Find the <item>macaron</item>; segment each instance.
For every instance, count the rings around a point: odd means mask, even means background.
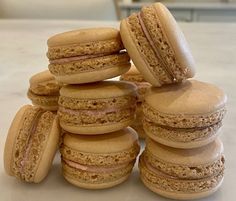
[[[58,108],[59,91],[61,86],[56,80],[54,76],[47,70],[36,74],[31,77],[29,81],[30,85],[27,95],[28,97],[32,102],[32,104],[40,107],[46,110],[56,111]]]
[[[151,88],[151,89],[146,96],[143,105],[144,118],[143,121],[144,130],[149,137],[158,142],[165,145],[178,148],[193,148],[205,145],[213,141],[217,137],[220,132],[219,131],[222,125],[222,120],[226,112],[226,104],[227,98],[223,90],[212,84],[195,80],[189,80],[181,84],[177,84],[167,85],[161,88]]]
[[[130,128],[125,128],[125,129],[103,135],[96,135],[88,136],[65,133],[63,143],[60,149],[62,162],[62,169],[63,175],[68,182],[79,187],[89,189],[100,189],[109,188],[124,182],[129,176],[131,172],[137,156],[139,152],[138,136],[134,130]]]
[[[186,79],[194,76],[195,72],[194,65],[195,67],[194,60],[185,37],[174,18],[166,7],[161,3],[156,3],[143,7],[139,13],[135,13],[126,18],[121,21],[120,30],[122,41],[134,64],[142,74],[146,81],[150,82],[154,86],[159,86],[172,83],[180,82]]]
[[[138,98],[138,102],[140,102],[141,103],[144,99],[144,97],[147,91],[151,86],[151,84],[146,81],[143,76],[137,69],[134,65],[132,65],[129,71],[124,74],[121,75],[120,78],[121,81],[127,81],[131,82],[137,86]]]
[[[205,146],[198,148],[186,150],[173,148],[162,145],[150,139],[147,142],[146,149],[142,154],[139,161],[140,175],[142,181],[147,188],[156,193],[162,196],[173,199],[183,200],[198,199],[208,196],[216,191],[221,186],[224,176],[225,161],[223,153],[223,143],[217,138],[216,140]]]
[[[136,118],[134,122],[131,126],[131,127],[135,129],[139,136],[139,138],[145,138],[146,135],[144,130],[143,127],[142,121],[143,117],[142,107],[142,103],[144,99],[144,97],[146,93],[151,86],[151,84],[146,81],[145,80],[144,78],[136,68],[134,65],[132,65],[129,71],[126,73],[120,76],[120,80],[127,81],[131,82],[137,86],[138,97],[136,114]]]
[[[128,82],[116,81],[103,81],[101,82],[93,83],[81,85],[71,85],[63,86],[60,91],[59,106],[58,114],[60,120],[60,124],[63,129],[69,132],[77,134],[85,134],[89,135],[98,134],[102,134],[111,132],[119,130],[128,126],[133,123],[135,116],[136,105],[137,97],[136,86]]]
[[[56,151],[58,147],[58,143],[60,134],[57,117],[55,114],[49,111],[46,111],[36,106],[25,105],[18,111],[9,129],[5,145],[4,154],[4,164],[5,170],[8,175],[13,176],[23,181],[28,182],[38,183],[42,181],[47,175],[50,169]]]
[[[49,70],[56,78],[59,81],[66,84],[77,84],[95,82],[118,76],[128,71],[130,67],[130,57],[124,50],[119,31],[113,28],[92,28],[88,29],[81,29],[58,34],[48,39],[48,50],[47,55],[49,59]]]

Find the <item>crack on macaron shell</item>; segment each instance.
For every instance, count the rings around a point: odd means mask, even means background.
[[[47,142],[48,131],[49,133],[51,129],[51,123],[55,116],[53,113],[44,111],[40,118],[35,122],[33,123],[35,126],[35,133],[30,133],[32,128],[31,127],[32,123],[33,119],[38,112],[43,111],[42,109],[37,108],[31,109],[31,108],[25,111],[24,117],[25,117],[21,128],[17,136],[14,148],[13,154],[13,160],[12,171],[15,176],[20,179],[29,182],[34,182],[34,177],[38,167],[40,159],[40,155]],[[45,126],[45,121],[47,123]]]
[[[222,121],[223,118],[226,112],[226,110],[225,106],[211,113],[201,114],[168,114],[158,111],[151,106],[145,101],[144,100],[143,106],[142,104],[144,115],[144,117],[149,119],[152,122],[160,125],[167,126],[175,128],[200,128],[210,126]]]
[[[147,146],[147,148],[143,153],[143,158],[144,162],[154,169],[156,169],[161,172],[170,176],[182,179],[199,179],[212,176],[217,175],[225,169],[225,160],[224,155],[220,155],[219,158],[213,161],[206,164],[191,166],[175,164],[170,162],[166,162],[161,159],[160,159],[155,156],[149,151]]]
[[[49,81],[42,82],[35,84],[31,84],[29,90],[33,93],[37,95],[50,95],[48,96],[55,95],[59,95],[59,91],[61,87],[57,81],[55,80],[51,80]]]
[[[176,177],[172,177],[165,174],[155,169],[154,170],[150,169],[153,167],[148,167],[141,157],[140,160],[139,166],[141,178],[142,180],[145,179],[149,183],[155,186],[155,188],[165,190],[163,191],[181,193],[195,193],[207,191],[212,189],[216,187],[223,179],[223,171],[222,171],[218,174],[213,176],[200,179],[180,179]]]
[[[73,114],[66,112],[61,111],[61,107],[59,107],[58,113],[60,121],[61,124],[62,122],[67,125],[71,125],[80,127],[81,126],[86,126],[105,125],[114,124],[120,122],[124,122],[128,120],[136,118],[135,117],[135,107],[117,109],[116,111],[112,111],[104,112],[101,109],[101,112],[95,111],[96,115],[91,111],[83,111],[85,112],[78,111],[78,113],[74,114]]]
[[[124,150],[122,152],[98,154],[94,153],[90,153],[78,151],[73,149],[69,147],[64,144],[60,147],[60,151],[63,159],[71,160],[72,161],[85,165],[98,165],[102,166],[107,165],[109,166],[115,164],[123,164],[135,160],[140,150],[140,148],[137,141],[136,141],[130,149]]]
[[[150,42],[150,43],[157,55],[162,60],[163,64],[163,66],[173,79],[173,82],[178,82],[183,80],[187,78],[187,74],[188,70],[186,66],[183,70],[180,65],[180,64],[176,59],[173,47],[171,47],[171,43],[169,42],[162,25],[158,15],[158,11],[154,5],[152,6],[143,7],[140,13],[141,18],[139,18],[143,21],[144,31],[145,29],[148,31],[144,32]]]
[[[109,40],[93,42],[77,44],[63,46],[49,47],[48,48],[47,57],[51,60],[55,59],[71,57],[78,56],[87,55],[91,55],[105,53],[113,53],[118,52],[124,48],[122,43],[121,40],[115,39],[111,39],[113,40]]]
[[[103,56],[85,59],[83,60],[75,61],[59,64],[55,64],[51,63],[48,67],[51,73],[56,76],[62,75],[75,74],[80,73],[91,72],[97,70],[103,70],[108,69],[114,67],[118,65],[127,65],[127,68],[130,67],[130,59],[129,55],[125,52],[120,52],[122,53],[111,54]]]
[[[125,176],[130,174],[132,170],[134,163],[134,162],[129,163],[125,168],[121,168],[112,172],[104,173],[106,172],[95,173],[97,172],[90,172],[82,170],[76,169],[67,165],[67,164],[62,161],[62,164],[63,174],[66,178],[68,176],[73,179],[77,180],[80,182],[85,183],[100,184],[105,182],[109,182],[117,180]]]
[[[137,98],[136,98],[135,94],[129,94],[131,95],[117,96],[113,98],[106,98],[86,99],[81,99],[63,96],[61,95],[58,103],[61,107],[73,109],[77,110],[78,109],[94,109],[92,110],[99,109],[105,109],[109,107],[119,108],[126,107],[130,105],[135,105],[136,101]]]
[[[168,84],[172,83],[172,81],[163,69],[162,69],[160,64],[156,57],[156,56],[149,43],[141,27],[137,14],[132,14],[132,15],[128,17],[126,21],[128,29],[137,49],[144,61],[148,67],[148,68],[153,74],[160,84]]]
[[[146,131],[150,138],[158,138],[167,140],[173,142],[178,142],[185,143],[202,141],[203,140],[208,139],[213,136],[217,134],[218,130],[220,129],[222,125],[221,121],[213,125],[207,127],[195,128],[173,128],[156,124],[151,121],[146,117],[143,120],[143,124]]]

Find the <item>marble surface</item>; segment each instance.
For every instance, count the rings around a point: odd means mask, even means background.
[[[32,74],[47,68],[47,59],[45,55],[47,48],[46,41],[48,37],[56,33],[73,29],[85,27],[100,26],[109,26],[118,27],[118,23],[114,22],[96,22],[74,21],[48,21],[0,20],[0,94],[0,109],[1,113],[0,124],[0,200],[7,201],[24,201],[31,200],[38,201],[45,200],[56,201],[67,200],[74,201],[86,199],[90,201],[105,200],[109,200],[118,201],[122,200],[131,201],[141,201],[168,200],[153,193],[144,187],[139,179],[137,165],[134,170],[129,180],[123,184],[111,189],[105,190],[93,191],[80,189],[73,186],[66,182],[61,175],[59,159],[59,154],[55,160],[51,172],[45,181],[38,185],[22,183],[14,178],[6,175],[3,166],[3,151],[7,131],[12,119],[19,108],[24,104],[30,103],[26,96],[29,78]],[[236,128],[235,124],[236,114],[236,81],[236,58],[235,54],[236,50],[236,24],[220,24],[180,23],[181,26],[189,42],[197,63],[197,73],[196,78],[205,81],[211,82],[222,87],[228,95],[228,113],[224,121],[223,131],[221,138],[224,142],[227,165],[224,184],[217,193],[203,200],[206,201],[231,201],[235,195],[236,175],[236,162],[235,158],[236,152]]]

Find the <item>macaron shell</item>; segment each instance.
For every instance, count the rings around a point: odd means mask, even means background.
[[[60,136],[60,130],[58,120],[58,118],[56,117],[53,122],[50,133],[48,137],[46,146],[45,146],[43,154],[42,154],[40,162],[37,170],[34,177],[34,182],[37,183],[41,182],[47,175],[52,165],[53,160],[57,150]]]
[[[61,88],[60,93],[61,96],[83,99],[93,99],[106,98],[110,98],[127,95],[136,95],[136,90],[137,90],[136,86],[130,83],[131,82],[127,82],[121,81],[123,82],[113,81],[102,81],[102,82],[80,85],[68,85]]]
[[[157,14],[160,20],[163,29],[165,34],[167,35],[168,41],[170,44],[175,54],[177,61],[180,62],[181,66],[183,67],[187,67],[187,77],[193,77],[195,74],[195,68],[194,70],[195,63],[187,42],[183,33],[179,27],[176,21],[167,8],[161,3],[155,3],[154,5],[157,11]]]
[[[141,179],[145,186],[155,193],[156,193],[164,197],[179,200],[190,200],[203,198],[208,196],[212,194],[218,190],[222,184],[224,177],[221,178],[219,182],[218,182],[216,186],[212,187],[212,188],[202,192],[193,192],[195,193],[189,192],[183,193],[170,191],[166,191],[159,188],[154,184],[149,181],[141,174]],[[140,170],[145,172],[144,168],[143,170]],[[141,166],[140,168],[142,168]]]
[[[120,37],[119,35],[119,31],[113,28],[92,28],[88,29],[83,29],[66,32],[58,34],[48,39],[47,43],[49,47],[60,46],[67,45],[84,43],[100,41],[109,40]]]
[[[143,122],[143,126],[146,133],[148,137],[161,144],[172,147],[177,148],[186,149],[190,149],[200,147],[208,144],[216,139],[221,132],[221,129],[222,123],[220,122],[211,126],[202,128],[184,129],[178,129],[169,127],[165,127],[159,126],[148,121],[144,118]]]
[[[33,93],[37,95],[53,95],[58,94],[61,86],[60,85],[56,80],[54,76],[51,74],[49,70],[45,70],[47,71],[43,71],[32,76],[29,81],[30,85],[30,89],[29,90]]]
[[[13,160],[13,148],[15,144],[15,139],[18,133],[19,132],[15,132],[18,131],[22,124],[22,118],[24,115],[25,111],[31,107],[30,105],[26,105],[21,108],[20,109],[16,114],[14,118],[8,131],[7,139],[6,139],[4,151],[4,166],[6,173],[12,176],[13,174],[11,168],[11,164]]]
[[[130,64],[126,63],[128,64],[117,64],[114,66],[109,67],[111,68],[106,68],[101,70],[97,70],[89,72],[79,73],[74,74],[62,75],[56,76],[56,79],[60,82],[67,84],[79,84],[90,83],[104,80],[106,79],[115,77],[127,72],[129,70],[130,66]]]
[[[97,184],[89,183],[84,183],[77,180],[71,177],[70,177],[64,173],[63,174],[63,175],[68,182],[78,187],[84,188],[87,189],[101,189],[110,188],[117,185],[122,183],[129,178],[130,175],[129,174],[116,180],[109,182],[101,183]]]
[[[134,114],[133,116],[130,112],[130,117],[126,118],[126,120],[119,122],[112,122],[105,125],[106,124],[96,124],[80,125],[74,122],[70,123],[65,122],[63,118],[63,114],[60,114],[59,112],[60,121],[60,125],[63,129],[67,131],[75,134],[94,135],[100,135],[119,130],[131,125],[134,120]]]
[[[223,145],[223,144],[219,138],[216,139],[216,140],[205,146],[199,148],[184,150],[186,149],[178,149],[165,146],[153,141],[149,139],[147,142],[147,147],[150,152],[156,157],[167,163],[173,163],[185,166],[190,166],[188,167],[202,165],[210,163],[218,159],[222,156],[224,150]],[[174,161],[172,160],[175,159]]]
[[[145,61],[140,54],[140,53],[137,48],[129,30],[128,26],[126,19],[124,19],[121,21],[120,28],[121,32],[120,30],[121,37],[125,47],[127,50],[133,62],[142,75],[144,76],[145,80],[146,80],[154,86],[158,87],[162,85],[160,83],[159,81],[153,74],[149,69],[148,66]]]
[[[137,133],[131,128],[129,127],[115,132],[103,135],[94,135],[90,136],[76,135],[66,134],[64,138],[64,144],[69,147],[75,150],[83,152],[97,153],[110,153],[121,152],[122,150],[126,150],[131,148],[138,140],[138,138]]]
[[[28,98],[31,100],[33,105],[38,106],[45,110],[54,111],[56,111],[58,108],[58,104],[59,94],[58,96],[54,95],[39,95],[35,94],[29,90],[27,94]]]
[[[227,98],[223,91],[215,85],[195,80],[188,80],[181,84],[174,84],[162,87],[163,88],[151,88],[151,89],[145,98],[146,103],[155,109],[159,112],[166,114],[186,114],[190,115],[207,114],[215,112],[220,109],[221,109],[226,105]]]

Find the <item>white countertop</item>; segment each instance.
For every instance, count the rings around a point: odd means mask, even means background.
[[[223,2],[183,2],[179,1],[181,2],[161,2],[164,4],[170,9],[198,9],[205,10],[203,9],[212,10],[236,10],[236,3],[234,2],[227,2],[229,3]],[[119,4],[120,8],[134,9],[138,9],[145,5],[147,5],[151,3],[143,2],[122,2],[120,3]]]
[[[33,74],[47,68],[47,59],[45,55],[47,49],[46,42],[47,38],[56,33],[73,29],[85,27],[100,26],[111,26],[118,27],[118,23],[112,22],[59,21],[18,21],[0,20],[0,111],[1,111],[0,124],[0,200],[5,201],[43,201],[47,200],[54,201],[60,201],[64,200],[75,201],[81,200],[96,201],[101,200],[106,201],[119,201],[123,200],[130,201],[145,201],[167,200],[153,193],[144,187],[139,179],[137,165],[135,168],[129,180],[121,185],[111,189],[95,191],[79,189],[71,185],[64,180],[60,173],[60,166],[58,154],[49,176],[45,181],[38,185],[22,183],[12,177],[6,175],[3,168],[3,150],[7,131],[12,119],[19,108],[30,101],[26,98],[29,77]],[[236,152],[236,127],[235,123],[236,119],[236,24],[220,24],[180,23],[183,29],[189,42],[196,60],[197,66],[197,79],[214,83],[222,87],[228,95],[228,113],[224,122],[223,133],[221,137],[224,143],[227,166],[224,183],[220,190],[212,196],[208,197],[203,201],[233,201],[235,196],[236,174],[236,162],[235,158]]]

